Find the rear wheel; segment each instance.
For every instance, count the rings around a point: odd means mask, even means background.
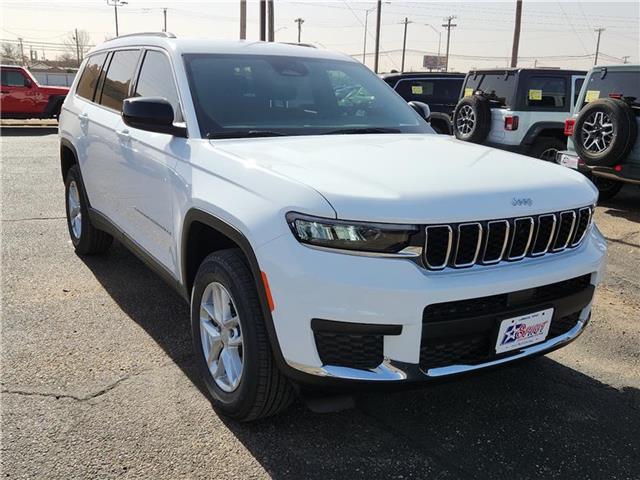
[[[566,143],[554,137],[539,137],[533,145],[530,151],[529,156],[546,161],[555,162],[557,152],[566,148]]]
[[[76,252],[81,255],[95,254],[105,252],[110,246],[113,240],[112,236],[94,227],[89,219],[88,203],[82,182],[79,169],[77,165],[73,165],[67,173],[65,182],[66,206],[67,223],[70,236]]]
[[[215,408],[224,414],[241,421],[249,421],[276,414],[287,407],[295,398],[295,391],[292,384],[278,369],[272,354],[258,295],[253,276],[241,252],[235,248],[216,252],[206,257],[196,274],[191,301],[191,315],[194,350],[201,373]]]

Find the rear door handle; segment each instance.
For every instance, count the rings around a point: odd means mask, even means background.
[[[82,125],[86,124],[88,121],[88,115],[87,113],[83,113],[78,115],[79,120]]]

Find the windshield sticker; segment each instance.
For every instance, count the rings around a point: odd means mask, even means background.
[[[420,85],[414,85],[410,88],[412,88],[412,94],[421,95],[423,94],[423,87]]]
[[[585,102],[589,103],[600,98],[600,91],[596,90],[588,90],[586,93],[585,98]]]
[[[529,100],[536,101],[541,101],[542,99],[542,90],[538,89],[530,89],[529,92]]]
[[[469,97],[473,96],[473,88],[465,88],[464,93],[464,97]]]

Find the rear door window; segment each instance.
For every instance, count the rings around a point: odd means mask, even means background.
[[[438,104],[456,104],[463,80],[461,79],[402,79],[396,86],[396,90],[406,101],[418,101],[433,105]]]
[[[131,84],[137,64],[139,55],[139,50],[121,50],[113,53],[104,82],[99,103],[118,112],[122,112],[122,104],[125,98],[128,98]]]
[[[550,109],[555,109],[564,110],[567,104],[567,83],[565,77],[555,76],[531,76],[528,81],[527,87],[525,92],[526,98],[526,105],[531,108]]]
[[[464,92],[465,96],[479,90],[483,92],[490,101],[492,107],[511,108],[514,104],[515,91],[517,79],[515,74],[504,71],[486,73],[470,74],[466,80]]]
[[[106,53],[102,53],[90,57],[87,62],[77,86],[76,90],[76,94],[91,101],[93,100],[96,87],[101,74],[105,59],[107,55]]]

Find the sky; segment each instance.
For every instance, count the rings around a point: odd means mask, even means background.
[[[403,38],[404,19],[408,17],[406,70],[421,70],[423,54],[437,54],[439,45],[443,55],[446,47],[446,29],[441,27],[446,16],[455,15],[450,44],[450,70],[463,72],[475,67],[481,68],[508,66],[511,54],[516,0],[489,1],[406,1],[392,0],[382,5],[380,71],[400,70]],[[595,28],[602,27],[599,64],[621,64],[626,55],[629,63],[640,63],[640,1],[547,1],[523,0],[522,29],[518,65],[524,67],[538,66],[588,69],[593,63],[597,37]],[[5,42],[23,38],[26,54],[31,47],[48,58],[53,58],[65,48],[59,45],[76,29],[87,31],[94,45],[115,36],[114,9],[104,0],[0,0],[1,26],[0,38]],[[366,64],[373,67],[376,1],[275,0],[276,41],[295,42],[297,38],[296,18],[303,18],[301,41],[315,43],[321,47],[342,52],[362,60],[365,32],[365,17],[368,10],[367,49]],[[140,31],[161,31],[163,24],[163,8],[167,8],[168,30],[180,37],[239,39],[239,1],[128,0],[128,4],[118,9],[120,35]],[[248,0],[247,38],[259,39],[258,0]]]

